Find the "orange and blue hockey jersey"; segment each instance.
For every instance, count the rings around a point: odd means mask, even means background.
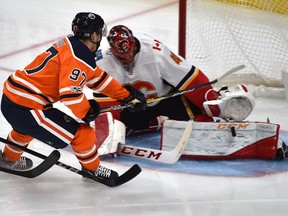
[[[96,66],[95,59],[95,54],[90,51],[87,46],[73,36],[68,36],[54,44],[47,50],[39,55],[28,65],[22,70],[18,70],[9,76],[4,85],[3,93],[13,102],[19,105],[29,108],[43,110],[51,107],[53,103],[60,101],[65,105],[70,108],[75,116],[79,118],[84,118],[90,107],[89,103],[83,92],[84,85],[92,89],[109,96],[114,99],[121,100],[128,97],[130,93],[119,83],[102,69]]]

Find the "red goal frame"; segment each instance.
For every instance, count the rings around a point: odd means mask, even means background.
[[[186,57],[186,22],[187,4],[187,0],[179,0],[179,7],[178,14],[179,12],[178,35],[178,54],[184,58]]]

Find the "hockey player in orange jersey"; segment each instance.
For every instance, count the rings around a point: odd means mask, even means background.
[[[105,177],[112,178],[117,176],[118,174],[112,170],[99,165],[99,159],[95,143],[96,135],[94,131],[88,123],[96,119],[100,112],[99,104],[94,100],[88,100],[83,92],[84,85],[92,89],[100,92],[124,103],[134,102],[138,102],[134,109],[143,110],[146,106],[146,100],[143,94],[131,86],[123,86],[108,74],[100,68],[96,66],[95,59],[95,53],[99,47],[102,37],[105,36],[106,26],[102,18],[98,14],[87,12],[81,12],[76,15],[72,23],[72,28],[73,34],[66,37],[54,44],[44,52],[39,55],[28,65],[22,70],[18,70],[7,78],[4,84],[1,106],[2,113],[13,129],[9,134],[7,139],[20,145],[27,147],[30,141],[35,138],[55,148],[63,148],[70,144],[84,171],[89,172],[99,177]],[[21,157],[22,151],[11,146],[6,145],[0,155],[0,166],[4,166],[12,169],[23,170],[31,168],[33,163],[31,159],[25,157]],[[58,109],[54,108],[52,104],[59,101],[70,108],[74,115],[82,121],[76,120]]]

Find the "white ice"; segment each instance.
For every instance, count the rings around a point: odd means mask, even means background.
[[[173,216],[232,216],[245,215],[278,216],[287,214],[288,189],[288,174],[287,169],[282,172],[256,177],[233,177],[193,174],[165,171],[155,165],[156,167],[144,169],[140,175],[130,182],[117,188],[110,188],[97,183],[85,183],[81,181],[81,176],[56,166],[35,179],[27,179],[3,173],[0,173],[0,215],[38,216],[55,215],[75,215],[135,216]],[[0,0],[0,71],[1,89],[4,81],[15,69],[22,68],[27,64],[38,54],[59,38],[71,33],[71,22],[76,13],[82,11],[90,11],[100,14],[108,24],[108,29],[117,24],[123,24],[135,31],[140,31],[154,36],[167,45],[174,51],[178,51],[177,37],[178,23],[178,0],[150,0],[140,1],[124,0],[120,1],[112,0],[101,1],[97,0],[27,0],[23,1],[11,0]],[[268,116],[271,122],[281,124],[281,129],[287,131],[288,105],[286,98],[260,98],[256,99],[256,108],[248,119],[254,121],[266,121]],[[61,150],[61,161],[75,167],[80,168],[78,162],[72,153],[66,150]],[[110,167],[122,173],[130,167],[126,164],[118,163],[117,160],[103,161],[103,165]],[[29,147],[46,155],[51,152],[51,148],[34,140]],[[0,113],[0,137],[6,137],[11,128]],[[36,164],[42,160],[29,155]],[[101,47],[107,47],[105,37]],[[229,166],[228,160],[225,165]],[[1,149],[4,144],[0,144]]]

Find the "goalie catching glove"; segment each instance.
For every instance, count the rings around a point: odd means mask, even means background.
[[[126,88],[130,93],[130,95],[129,97],[125,99],[120,101],[121,105],[125,105],[129,104],[132,106],[128,107],[129,111],[134,112],[136,112],[141,111],[146,109],[147,105],[146,99],[144,94],[139,91],[134,87],[130,85],[126,85],[122,87]]]
[[[253,109],[255,104],[253,97],[248,91],[245,85],[237,85],[233,90],[229,92],[228,87],[221,88],[218,92],[212,89],[207,92],[205,96],[206,101],[203,104],[205,110],[207,114],[211,117],[217,117],[231,119],[235,121],[242,121],[249,116]],[[219,97],[215,100],[209,98],[214,98],[216,93]]]

